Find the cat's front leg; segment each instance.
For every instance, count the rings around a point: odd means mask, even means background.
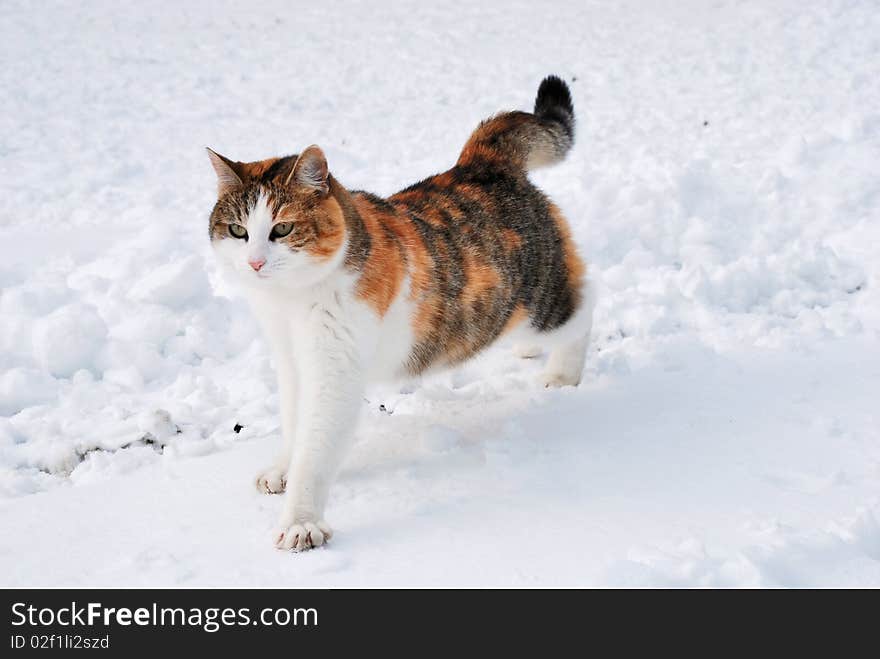
[[[280,450],[272,463],[257,474],[255,481],[258,491],[269,494],[280,494],[286,490],[287,474],[290,463],[295,437],[298,401],[299,397],[298,374],[290,343],[289,329],[281,322],[270,323],[266,323],[266,332],[273,350],[273,359],[277,377],[282,439]]]
[[[310,400],[301,412],[298,435],[295,443],[287,476],[287,491],[275,538],[277,548],[301,550],[319,546],[330,537],[330,529],[323,518],[330,487],[352,440],[363,391],[359,376],[347,377],[327,377],[313,384],[318,391],[303,397]]]
[[[319,546],[329,538],[331,532],[323,517],[330,487],[341,463],[351,444],[364,390],[363,374],[356,347],[343,340],[352,334],[338,329],[324,342],[320,342],[301,363],[301,381],[296,438],[287,475],[287,487],[284,504],[274,538],[277,548],[301,550]]]
[[[287,475],[293,450],[295,438],[298,401],[298,389],[297,375],[293,359],[290,355],[286,355],[282,358],[277,358],[279,404],[281,416],[282,444],[281,448],[273,463],[258,474],[256,480],[257,489],[261,492],[269,494],[277,494],[285,492],[287,481]]]

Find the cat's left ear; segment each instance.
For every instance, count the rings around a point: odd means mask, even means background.
[[[218,178],[218,196],[222,196],[226,192],[239,189],[243,186],[243,178],[242,173],[239,169],[239,163],[236,163],[206,147],[210,160]]]
[[[286,185],[295,185],[317,190],[325,195],[329,192],[329,172],[326,158],[322,150],[316,144],[306,148],[299,156],[286,181]]]

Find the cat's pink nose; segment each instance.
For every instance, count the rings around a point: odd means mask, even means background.
[[[249,265],[253,268],[254,271],[259,271],[265,264],[265,259],[255,259],[248,261]]]

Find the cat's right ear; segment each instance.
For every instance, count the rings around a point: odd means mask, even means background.
[[[288,185],[297,185],[307,189],[316,190],[325,196],[329,191],[329,173],[326,158],[322,150],[316,145],[311,145],[300,154],[285,182]]]
[[[210,160],[218,178],[218,196],[222,196],[225,193],[243,187],[243,179],[236,163],[215,152],[211,149],[207,148]]]

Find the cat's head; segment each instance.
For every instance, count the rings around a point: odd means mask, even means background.
[[[310,146],[299,155],[248,163],[234,162],[210,150],[209,155],[218,178],[218,199],[210,218],[210,238],[219,262],[245,286],[298,288],[316,284],[337,269],[343,261],[346,243],[345,216],[337,198],[345,192],[330,175],[324,153],[316,146]]]

